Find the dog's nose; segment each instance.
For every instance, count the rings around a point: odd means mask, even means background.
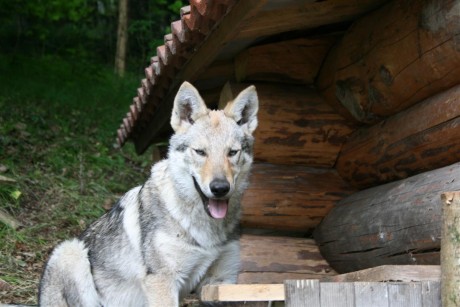
[[[222,197],[226,195],[229,191],[230,190],[230,186],[229,182],[225,179],[214,179],[210,184],[210,189],[214,196],[218,197]]]

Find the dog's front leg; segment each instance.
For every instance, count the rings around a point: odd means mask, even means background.
[[[175,307],[179,305],[179,297],[177,287],[172,277],[167,275],[157,274],[150,274],[145,277],[144,284],[145,292],[148,299],[148,307]]]
[[[205,276],[196,289],[197,293],[201,295],[201,289],[204,285],[211,284],[236,284],[240,267],[240,248],[239,241],[232,241],[224,246],[219,258],[218,257],[208,270]]]

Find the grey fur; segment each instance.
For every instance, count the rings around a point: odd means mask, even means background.
[[[125,194],[111,210],[92,224],[79,238],[63,242],[55,248],[47,264],[40,283],[39,300],[41,306],[177,306],[182,297],[193,291],[199,292],[202,286],[209,283],[236,283],[239,267],[239,237],[238,228],[241,211],[240,202],[243,192],[247,185],[252,158],[253,131],[257,125],[257,97],[254,86],[244,91],[222,111],[209,111],[196,90],[189,83],[184,83],[177,94],[171,120],[175,133],[171,138],[168,158],[154,165],[150,176],[143,186],[136,187]],[[229,182],[229,193],[223,198],[215,198],[210,183],[215,177]]]

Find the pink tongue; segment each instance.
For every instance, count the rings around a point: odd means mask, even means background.
[[[227,200],[209,199],[209,203],[208,204],[210,213],[213,218],[220,219],[225,218],[225,217],[227,213],[228,206],[228,202]]]

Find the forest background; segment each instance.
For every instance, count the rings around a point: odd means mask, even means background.
[[[132,143],[120,148],[115,144],[116,131],[128,109],[148,63],[157,46],[163,44],[163,36],[170,31],[170,22],[179,19],[180,8],[188,3],[177,0],[43,0],[39,1],[19,0],[0,0],[0,303],[36,304],[39,278],[46,260],[54,245],[63,240],[79,234],[94,220],[108,210],[124,192],[146,180],[152,161],[150,151],[140,157],[135,154]],[[121,56],[123,65],[115,64]]]

